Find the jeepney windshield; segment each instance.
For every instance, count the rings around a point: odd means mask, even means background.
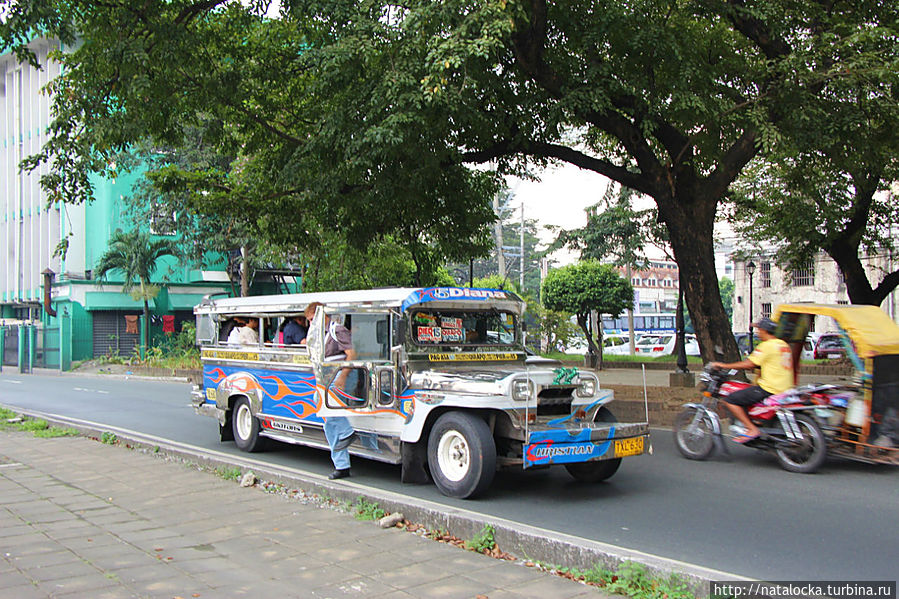
[[[517,339],[517,317],[510,312],[494,310],[447,310],[419,309],[410,312],[411,335],[413,343],[422,346],[452,345],[457,346],[507,346],[515,344]]]

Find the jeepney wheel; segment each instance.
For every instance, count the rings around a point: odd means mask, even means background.
[[[579,482],[594,483],[603,481],[614,475],[620,467],[622,459],[620,457],[615,459],[575,463],[565,464],[565,468],[572,477]],[[593,422],[613,423],[617,422],[617,419],[608,408],[603,407],[598,410]]]
[[[253,415],[248,398],[240,398],[235,402],[231,418],[232,424],[232,429],[236,446],[240,449],[247,452],[256,452],[261,451],[265,448],[266,440],[259,435],[260,429],[260,425],[258,419]]]
[[[489,428],[484,420],[474,415],[462,412],[448,412],[439,417],[429,435],[428,448],[428,460],[431,474],[437,487],[444,495],[460,498],[469,498],[483,493],[490,485],[494,477],[496,469],[496,445]]]

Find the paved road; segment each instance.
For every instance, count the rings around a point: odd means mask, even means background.
[[[835,461],[813,476],[783,472],[768,455],[735,446],[733,461],[687,462],[675,452],[669,431],[653,431],[654,455],[626,459],[619,473],[604,485],[582,485],[572,480],[563,469],[500,472],[487,496],[474,502],[445,498],[432,486],[401,485],[398,467],[356,459],[353,481],[531,525],[759,579],[896,580],[899,539],[895,523],[899,520],[899,469]],[[215,450],[239,454],[232,443],[220,444],[214,421],[195,415],[189,405],[188,385],[156,381],[68,376],[19,375],[0,373],[0,403],[72,417],[136,431]],[[324,474],[331,469],[327,452],[284,445],[260,456],[272,463]]]

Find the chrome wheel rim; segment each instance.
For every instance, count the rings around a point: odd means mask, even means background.
[[[471,463],[470,449],[466,440],[458,431],[451,430],[445,432],[441,437],[438,445],[437,460],[442,474],[449,480],[455,482],[461,481],[469,471]]]
[[[247,404],[243,403],[238,409],[235,419],[237,426],[237,432],[239,437],[243,440],[248,439],[251,433],[253,423],[252,421],[253,417]]]

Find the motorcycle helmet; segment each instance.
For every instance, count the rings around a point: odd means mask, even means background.
[[[763,330],[769,333],[774,334],[777,329],[777,323],[767,317],[763,317],[755,323],[753,326],[761,330]]]

